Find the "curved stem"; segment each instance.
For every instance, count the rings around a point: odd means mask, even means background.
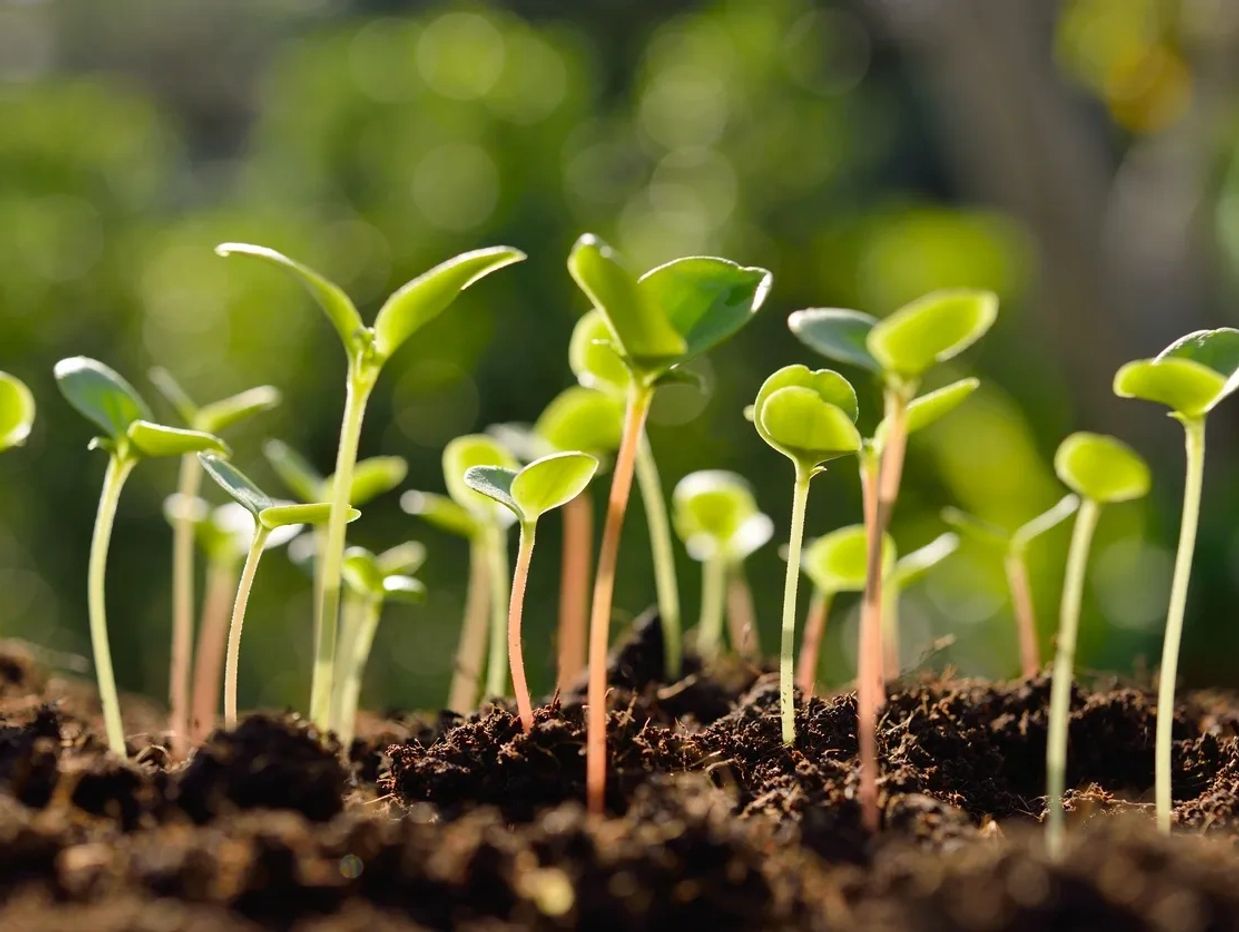
[[[563,507],[563,542],[558,632],[557,690],[567,691],[579,676],[585,665],[585,648],[593,542],[593,505],[588,491],[583,491]]]
[[[795,643],[795,621],[798,580],[801,572],[801,549],[804,530],[805,515],[812,472],[797,464],[791,516],[782,615],[780,661],[780,696],[782,740],[785,745],[791,745],[795,741],[793,662]]]
[[[624,518],[631,490],[637,449],[653,394],[652,388],[634,382],[630,390],[621,442],[616,458],[600,547],[590,615],[587,712],[587,801],[590,813],[602,814],[605,804],[606,748],[606,665],[616,566]]]
[[[729,634],[733,649],[742,656],[754,661],[760,661],[761,651],[751,588],[748,583],[742,561],[736,560],[729,570],[726,597]]]
[[[701,611],[698,627],[697,648],[702,658],[709,660],[714,658],[718,655],[722,637],[727,570],[727,560],[721,555],[716,555],[703,562]]]
[[[815,587],[808,609],[797,668],[796,682],[806,700],[812,697],[815,692],[821,647],[833,594]]]
[[[169,678],[169,726],[173,757],[184,757],[189,734],[191,645],[193,635],[194,565],[194,527],[190,516],[184,508],[175,517],[173,529],[173,610]],[[177,493],[178,501],[185,505],[198,494],[202,473],[196,454],[181,456]]]
[[[351,746],[355,732],[358,707],[364,672],[381,616],[382,600],[374,598],[360,598],[356,605],[355,626],[347,654],[342,653],[344,666],[338,703],[337,735],[346,754]]]
[[[489,604],[490,613],[489,652],[485,693],[488,698],[498,698],[507,695],[508,662],[506,628],[507,624],[507,611],[510,595],[510,579],[508,565],[508,540],[506,530],[493,521],[484,532],[486,541],[487,577],[490,589]]]
[[[237,584],[236,566],[232,562],[218,563],[208,564],[205,594],[195,652],[191,722],[191,734],[195,743],[204,740],[214,727],[218,708],[227,636],[229,603]]]
[[[1184,420],[1186,455],[1186,478],[1178,548],[1175,563],[1159,678],[1156,733],[1155,774],[1156,817],[1159,831],[1169,832],[1172,812],[1172,747],[1175,691],[1178,660],[1202,497],[1205,441],[1205,427],[1203,418]]]
[[[254,578],[270,531],[258,523],[240,578],[229,628],[224,690],[225,726],[231,729],[237,726],[237,689],[240,642],[247,605]]]
[[[514,691],[523,730],[527,734],[533,730],[533,710],[524,667],[521,628],[523,607],[530,563],[535,543],[536,527],[534,521],[521,522],[517,559],[512,583],[508,615],[508,651]]]
[[[1046,755],[1047,789],[1047,846],[1052,858],[1061,855],[1064,830],[1063,796],[1065,779],[1072,679],[1084,580],[1092,538],[1098,520],[1100,509],[1097,502],[1085,499],[1077,514],[1070,545],[1060,611],[1060,618],[1053,669]]]
[[[1040,667],[1040,657],[1037,639],[1035,614],[1025,557],[1022,551],[1012,551],[1005,558],[1004,567],[1011,596],[1019,644],[1022,675],[1026,678],[1035,677]]]
[[[105,580],[108,551],[119,498],[125,482],[136,463],[135,459],[119,454],[111,454],[107,465],[93,532],[88,571],[88,609],[91,638],[102,712],[109,749],[121,758],[126,756],[125,738],[110,650],[106,614]]]
[[[682,635],[681,612],[670,523],[656,462],[647,436],[643,430],[637,450],[636,461],[637,479],[647,520],[655,580],[656,594],[664,642],[665,673],[668,683],[679,679],[682,661]]]
[[[469,577],[461,631],[447,705],[448,709],[463,715],[476,708],[486,653],[488,627],[487,622],[488,576],[486,547],[482,535],[478,534],[469,544]]]

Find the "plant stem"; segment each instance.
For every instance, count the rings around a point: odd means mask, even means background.
[[[533,730],[533,710],[524,667],[521,628],[523,607],[530,563],[535,543],[536,525],[531,521],[521,522],[517,559],[512,583],[508,615],[508,651],[513,685],[519,714],[524,732],[528,734]]]
[[[381,616],[382,600],[374,598],[359,598],[356,605],[355,628],[349,644],[348,654],[344,655],[343,681],[339,696],[338,715],[336,731],[346,755],[354,738],[359,700],[364,672]]]
[[[1064,829],[1063,797],[1065,779],[1072,680],[1084,580],[1090,547],[1100,510],[1097,502],[1085,498],[1077,514],[1070,545],[1060,611],[1060,619],[1052,677],[1046,756],[1047,790],[1047,847],[1052,858],[1061,855]]]
[[[726,594],[729,635],[734,650],[742,656],[754,661],[760,661],[761,653],[752,594],[747,580],[742,561],[735,561],[729,570]]]
[[[670,523],[657,465],[647,436],[643,429],[636,456],[636,475],[647,520],[654,571],[656,594],[664,642],[665,673],[668,683],[679,679],[682,661],[682,632],[680,604]]]
[[[821,647],[832,597],[831,593],[815,588],[812,595],[805,624],[797,670],[797,684],[806,700],[812,697],[815,692]]]
[[[195,653],[191,722],[191,735],[195,742],[202,742],[214,727],[218,709],[227,635],[229,602],[237,585],[235,565],[230,562],[208,564],[205,593]]]
[[[258,523],[240,578],[229,628],[224,690],[225,718],[225,728],[235,728],[237,724],[237,687],[240,643],[246,609],[254,578],[270,531]]]
[[[184,757],[189,734],[191,645],[193,633],[194,566],[194,532],[192,520],[184,508],[176,515],[173,530],[173,611],[169,679],[169,725],[173,757]],[[181,456],[176,500],[184,506],[198,494],[202,473],[197,455]]]
[[[447,707],[453,711],[463,715],[476,708],[486,652],[488,628],[487,621],[488,575],[486,546],[482,535],[478,534],[470,540],[469,577],[460,638],[457,650]]]
[[[606,765],[606,664],[616,568],[624,518],[631,490],[637,450],[654,390],[635,381],[630,388],[620,446],[617,453],[600,547],[591,607],[589,650],[587,709],[587,802],[590,813],[601,814],[605,807]]]
[[[780,661],[780,696],[782,740],[785,745],[791,745],[795,741],[793,662],[795,643],[795,621],[798,580],[801,573],[801,549],[804,530],[805,515],[812,472],[797,463],[790,526],[782,615]]]
[[[486,541],[487,577],[490,589],[489,603],[490,615],[489,646],[486,687],[486,697],[497,698],[507,695],[508,661],[506,629],[507,625],[507,608],[510,597],[507,532],[494,521],[484,531]]]
[[[889,582],[884,583],[883,610],[883,655],[884,681],[896,680],[900,672],[900,630],[898,592]]]
[[[88,610],[93,653],[102,711],[109,749],[122,758],[126,756],[125,738],[110,650],[106,617],[105,578],[109,545],[119,498],[125,482],[136,463],[135,459],[123,454],[114,453],[109,457],[95,521],[88,570]]]
[[[377,373],[359,370],[358,363],[350,362],[344,411],[331,493],[331,506],[324,549],[319,556],[321,563],[321,586],[311,691],[310,718],[316,726],[324,730],[329,726],[338,625],[342,566],[350,493],[366,406]]]
[[[558,633],[558,656],[556,689],[566,692],[579,676],[585,665],[586,636],[589,602],[589,579],[591,571],[593,542],[593,505],[589,494],[586,490],[563,506],[563,543]]]
[[[1025,556],[1022,551],[1012,551],[1005,557],[1004,566],[1016,621],[1020,653],[1022,675],[1026,678],[1035,677],[1040,667],[1040,657],[1037,639],[1035,613]]]
[[[703,659],[709,660],[717,657],[722,638],[727,569],[727,561],[723,555],[716,555],[703,562],[701,610],[698,626],[697,649]]]
[[[1204,418],[1184,419],[1186,455],[1186,478],[1178,548],[1175,563],[1159,679],[1156,734],[1155,779],[1156,818],[1159,831],[1169,832],[1171,824],[1172,794],[1172,746],[1175,691],[1179,653],[1202,496],[1205,443]]]
[[[367,600],[346,587],[342,593],[335,668],[341,674],[333,677],[333,691],[331,713],[329,728],[340,737],[342,747],[347,748],[351,738],[351,725],[349,740],[345,739],[343,712],[345,694],[348,688],[356,647],[356,642]]]

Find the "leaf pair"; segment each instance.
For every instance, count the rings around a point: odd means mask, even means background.
[[[1068,494],[1050,508],[1022,525],[1012,532],[952,507],[944,508],[941,515],[945,522],[975,541],[1000,552],[1023,553],[1034,540],[1063,522],[1078,510],[1080,499],[1076,494]]]
[[[769,541],[773,533],[773,524],[770,517],[760,512],[748,483],[740,475],[722,470],[704,470],[688,474],[677,484],[673,493],[674,524],[690,555],[696,560],[705,561],[718,557],[731,561],[741,561]]]
[[[218,401],[200,406],[193,401],[168,370],[157,366],[149,372],[149,379],[174,409],[188,427],[213,434],[217,434],[243,420],[277,406],[283,400],[280,391],[272,386],[259,386]]]
[[[566,504],[584,490],[597,470],[598,462],[593,456],[579,452],[562,452],[539,458],[519,470],[500,466],[473,466],[468,468],[462,477],[465,484],[476,493],[492,500],[507,508],[523,526],[532,525],[545,513]]]
[[[415,541],[410,541],[376,555],[363,547],[350,547],[345,553],[343,568],[343,579],[354,591],[366,598],[378,601],[398,601],[411,604],[424,602],[426,591],[424,585],[412,576],[425,560],[425,547]]]
[[[401,507],[407,512],[446,532],[471,540],[492,522],[503,528],[510,527],[515,520],[510,510],[470,488],[464,481],[464,473],[473,466],[494,466],[510,469],[517,469],[519,464],[508,448],[494,437],[484,434],[470,434],[455,438],[447,444],[442,455],[442,465],[447,495],[411,490],[401,496]]]
[[[1190,419],[1202,418],[1239,387],[1239,331],[1230,327],[1193,332],[1172,343],[1155,358],[1131,362],[1120,368],[1114,379],[1114,390],[1120,397],[1135,398],[1164,404],[1181,418]]]
[[[832,370],[824,369],[814,371],[798,364],[782,368],[768,377],[760,388],[753,407],[753,420],[758,433],[766,443],[792,460],[800,470],[811,472],[827,461],[860,450],[861,439],[854,423],[859,412],[855,390],[845,378]]]
[[[305,524],[323,524],[329,519],[331,503],[286,504],[278,502],[269,496],[240,470],[229,462],[213,454],[203,452],[199,457],[204,469],[221,488],[248,511],[263,528],[270,531],[283,526]],[[358,510],[350,508],[347,517],[349,523],[361,516]]]
[[[263,447],[264,455],[284,484],[304,503],[331,500],[334,476],[323,476],[299,453],[283,441],[273,439],[266,442]],[[363,505],[398,486],[407,475],[407,460],[398,456],[377,456],[358,461],[354,467],[350,486],[349,503],[356,506]]]
[[[0,451],[23,445],[30,434],[36,414],[36,405],[32,394],[24,383],[10,374],[0,371]]]

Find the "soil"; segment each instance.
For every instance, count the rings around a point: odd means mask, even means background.
[[[131,757],[125,762],[106,754],[90,690],[43,671],[18,649],[0,643],[0,930],[198,930],[615,929],[968,929],[1239,929],[1239,698],[1219,693],[1186,694],[1175,712],[1175,835],[1161,837],[1152,826],[1154,703],[1148,690],[1112,681],[1079,685],[1073,695],[1067,801],[1071,824],[1065,856],[1053,862],[1042,848],[1042,817],[1048,676],[994,683],[924,675],[894,684],[879,729],[881,830],[870,836],[861,825],[857,794],[855,699],[849,692],[797,702],[797,743],[781,744],[775,675],[733,658],[705,667],[690,657],[681,681],[663,682],[657,620],[645,618],[611,657],[606,817],[585,814],[583,684],[537,707],[533,732],[525,736],[511,707],[492,705],[465,719],[448,713],[364,715],[348,752],[292,714],[253,714],[232,731],[217,731],[183,763],[168,758],[157,709],[126,699]]]

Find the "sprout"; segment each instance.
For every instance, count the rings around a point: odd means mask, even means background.
[[[348,359],[345,403],[336,461],[331,508],[321,566],[318,617],[321,636],[316,638],[310,709],[311,720],[321,728],[327,727],[332,695],[346,517],[366,404],[384,364],[418,329],[448,308],[461,292],[486,275],[525,258],[521,251],[503,245],[460,254],[411,280],[390,295],[380,309],[372,327],[365,325],[356,307],[343,290],[308,267],[266,247],[226,242],[215,249],[220,256],[250,256],[292,271],[320,305],[340,337]]]
[[[1067,437],[1059,447],[1055,457],[1055,469],[1060,479],[1080,497],[1081,502],[1075,521],[1068,557],[1062,597],[1057,645],[1053,668],[1046,754],[1047,788],[1047,843],[1052,856],[1060,854],[1063,837],[1063,809],[1071,688],[1081,601],[1090,545],[1102,505],[1136,499],[1146,494],[1150,484],[1148,467],[1138,454],[1120,441],[1110,436],[1080,432]]]
[[[806,507],[811,479],[824,469],[825,462],[860,450],[861,438],[854,424],[858,411],[855,391],[847,380],[832,370],[811,371],[803,365],[792,365],[779,370],[767,378],[759,390],[753,408],[754,425],[766,443],[793,462],[795,477],[783,605],[780,659],[780,696],[783,743],[791,745],[795,738],[793,695],[793,661],[797,588]]]
[[[341,675],[333,709],[334,729],[346,750],[352,743],[363,676],[384,605],[388,600],[416,604],[425,600],[425,588],[413,575],[425,560],[425,548],[417,542],[410,541],[377,555],[362,547],[350,547],[346,552],[342,570],[347,589],[340,642]]]
[[[271,498],[231,463],[209,453],[202,453],[200,457],[201,464],[211,478],[238,503],[249,511],[255,522],[253,534],[238,585],[229,628],[224,690],[225,726],[232,729],[237,724],[237,685],[240,642],[248,600],[256,572],[269,537],[275,530],[289,526],[307,524],[322,524],[329,520],[332,504],[328,502],[304,504],[281,504]],[[361,516],[359,511],[350,508],[347,518],[350,522]]]
[[[106,616],[105,583],[106,563],[113,523],[122,488],[134,466],[144,457],[180,456],[190,452],[213,451],[227,455],[228,447],[215,436],[196,430],[182,430],[153,423],[148,405],[126,380],[102,363],[85,357],[74,357],[60,360],[53,369],[60,390],[73,408],[105,432],[91,441],[90,447],[106,450],[109,457],[94,528],[88,572],[88,605],[92,645],[108,744],[113,753],[123,757],[126,753],[124,734],[110,652]]]
[[[543,514],[572,500],[584,490],[595,473],[598,465],[597,459],[587,454],[575,451],[552,454],[535,460],[519,470],[493,466],[472,466],[463,474],[463,481],[474,491],[497,502],[512,512],[520,526],[519,550],[513,577],[508,615],[508,653],[518,709],[524,731],[529,734],[533,726],[532,706],[524,669],[521,630],[524,597],[535,538],[537,521]]]
[[[676,529],[691,556],[703,564],[702,606],[697,636],[697,649],[704,658],[711,659],[717,655],[721,641],[725,599],[729,582],[739,577],[743,585],[742,568],[744,559],[769,540],[773,532],[772,519],[759,511],[749,485],[738,474],[720,470],[708,470],[690,473],[678,482],[672,497]],[[739,650],[743,642],[735,637],[741,633],[733,630],[733,648]]]
[[[1169,832],[1171,816],[1171,758],[1175,681],[1203,487],[1205,420],[1208,413],[1239,386],[1239,330],[1225,328],[1191,333],[1171,344],[1154,359],[1136,361],[1123,366],[1114,377],[1115,394],[1165,404],[1183,425],[1186,439],[1186,479],[1180,531],[1165,632],[1159,679],[1155,764],[1155,788],[1157,823],[1162,831]]]
[[[169,680],[170,733],[174,755],[183,756],[189,729],[190,705],[190,655],[193,625],[193,585],[194,581],[193,524],[186,514],[173,521],[173,619],[171,641]],[[280,402],[280,392],[272,386],[261,386],[203,406],[196,405],[167,369],[155,368],[149,374],[150,380],[190,428],[215,435],[255,414],[271,409]],[[181,456],[177,493],[187,499],[195,497],[200,487],[201,469],[196,455],[191,453]]]
[[[882,661],[882,592],[880,540],[886,532],[900,486],[907,435],[913,429],[938,417],[972,391],[958,384],[926,396],[918,415],[913,406],[923,377],[930,368],[959,354],[986,333],[997,316],[997,297],[990,292],[956,289],[933,292],[909,303],[881,321],[858,311],[835,309],[810,309],[794,312],[787,321],[791,330],[806,345],[831,359],[860,367],[882,378],[885,415],[872,443],[866,445],[861,457],[862,487],[865,493],[865,524],[869,528],[867,548],[867,580],[862,605],[858,674],[858,707],[861,768],[861,800],[865,823],[873,831],[878,825],[877,797],[876,715],[884,700]]]
[[[1022,673],[1025,677],[1035,676],[1041,665],[1037,636],[1037,625],[1027,567],[1027,549],[1033,541],[1073,515],[1079,506],[1079,496],[1068,494],[1050,508],[1011,532],[953,508],[945,508],[942,513],[943,520],[967,536],[1002,555],[1017,627]]]
[[[33,396],[25,384],[10,374],[0,371],[0,452],[24,444],[30,433],[36,416],[36,406]]]
[[[903,591],[956,551],[959,545],[959,536],[949,532],[940,535],[928,544],[898,559],[889,572],[884,571],[885,585],[887,589],[884,599],[884,632],[885,672],[888,679],[897,678],[900,672],[900,647],[898,613],[899,599]]]
[[[696,257],[675,260],[650,271],[638,279],[631,275],[610,247],[590,234],[578,239],[568,259],[568,270],[605,320],[608,329],[604,339],[618,355],[629,376],[624,424],[616,461],[600,548],[591,609],[587,738],[587,798],[590,811],[601,814],[605,799],[605,734],[606,664],[616,565],[623,521],[631,488],[636,455],[656,385],[675,378],[674,368],[705,352],[738,331],[761,306],[769,290],[772,275],[764,269],[743,267],[724,259]]]

